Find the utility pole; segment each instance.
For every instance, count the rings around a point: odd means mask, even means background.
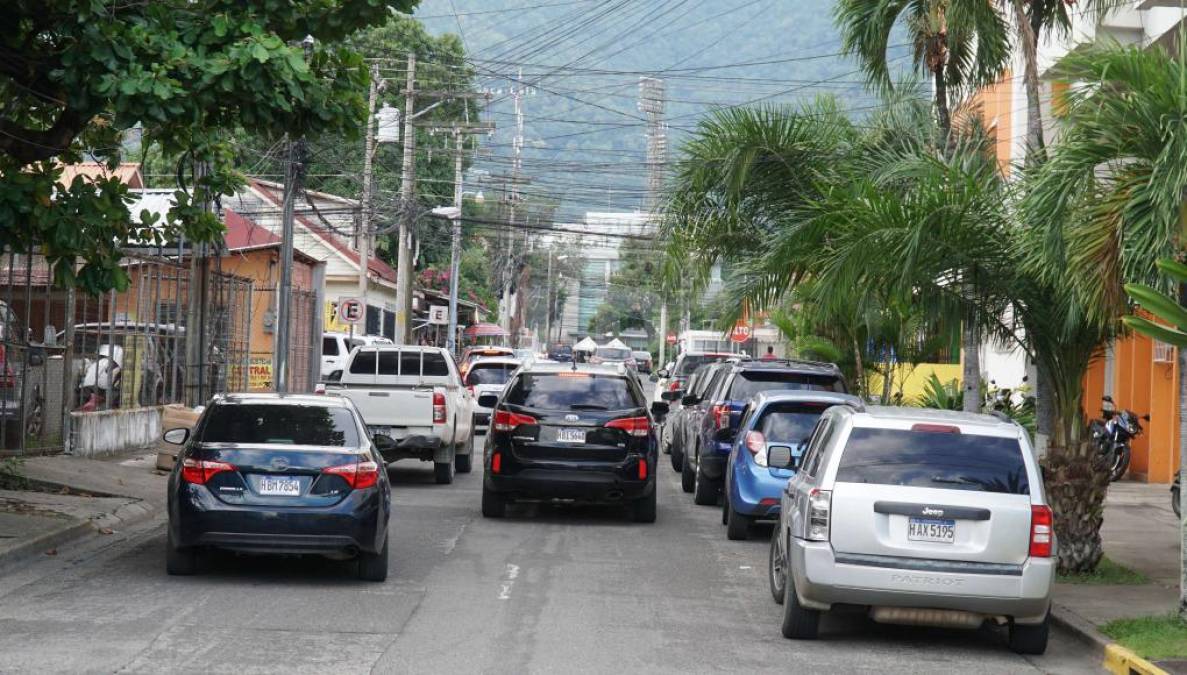
[[[647,117],[648,138],[647,155],[648,174],[646,210],[653,225],[657,224],[659,217],[660,194],[663,188],[667,143],[666,126],[664,122],[665,102],[665,85],[662,79],[642,77],[639,84],[639,96],[638,107]],[[666,364],[666,344],[668,316],[667,295],[661,288],[661,301],[659,325],[659,368]]]
[[[404,123],[404,142],[401,183],[397,265],[397,275],[395,344],[406,344],[410,341],[412,285],[413,281],[410,237],[415,181],[415,128],[413,124],[413,113],[415,102],[415,78],[416,56],[411,52],[408,57],[405,96]]]
[[[372,208],[373,194],[373,161],[377,146],[375,136],[375,116],[381,81],[378,64],[372,64],[367,123],[365,137],[361,213],[360,226],[358,235],[359,263],[358,295],[366,309],[367,306],[369,259],[371,248],[372,226],[373,212]],[[364,320],[364,334],[366,331],[366,325]]]
[[[551,328],[553,307],[552,284],[552,269],[553,251],[550,244],[548,254],[547,276],[546,293],[546,314],[544,347],[546,352],[551,341]]]
[[[449,317],[447,341],[447,352],[456,353],[456,343],[458,320],[458,299],[461,245],[461,225],[463,194],[463,138],[462,129],[454,127],[455,151],[455,178],[453,206],[456,210],[456,215],[451,221],[451,253],[450,272]]]
[[[511,293],[512,279],[516,269],[515,240],[516,209],[519,198],[518,186],[522,163],[522,154],[524,125],[523,100],[525,89],[522,85],[522,69],[520,67],[515,85],[511,90],[516,120],[516,134],[513,140],[514,153],[512,170],[511,193],[509,197],[509,228],[507,234],[507,246],[503,278],[500,324],[505,330],[510,330],[513,316],[515,312],[513,306],[515,302]],[[516,343],[518,336],[512,336],[512,344]],[[525,229],[525,245],[527,238],[527,234]]]
[[[278,294],[278,308],[273,360],[273,375],[274,387],[277,393],[288,392],[291,319],[291,297],[294,238],[294,213],[296,197],[303,189],[306,150],[304,136],[295,142],[289,141],[287,151],[282,216],[280,275]],[[314,39],[308,35],[302,42],[306,60],[310,58]]]

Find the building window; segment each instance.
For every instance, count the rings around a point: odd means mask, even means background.
[[[372,305],[366,306],[365,335],[381,335],[381,309]]]
[[[1171,345],[1167,343],[1155,340],[1153,344],[1153,361],[1157,363],[1173,363],[1176,359],[1175,348]]]

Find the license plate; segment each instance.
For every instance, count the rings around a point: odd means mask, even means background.
[[[275,477],[261,477],[259,485],[259,491],[261,495],[270,496],[287,496],[292,497],[299,496],[300,492],[300,484],[299,480],[295,478]]]
[[[557,437],[557,442],[582,444],[586,441],[586,430],[578,428],[562,428],[558,430]]]
[[[955,540],[955,520],[949,519],[931,519],[910,517],[908,525],[908,539],[914,541],[922,541],[952,544]]]

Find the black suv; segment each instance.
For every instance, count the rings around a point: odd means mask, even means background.
[[[651,412],[636,377],[627,368],[611,367],[540,364],[518,372],[510,382],[494,410],[485,451],[482,512],[485,517],[503,517],[507,503],[517,501],[567,501],[598,504],[630,504],[635,521],[653,523],[656,517],[656,482],[657,443]],[[651,405],[656,412],[662,412],[668,404],[661,402]]]
[[[685,423],[690,432],[685,440],[682,487],[693,493],[695,503],[702,505],[715,505],[723,480],[725,467],[743,411],[752,397],[761,392],[780,390],[818,391],[849,393],[842,373],[835,364],[795,360],[764,360],[718,365],[700,397],[685,398],[684,406],[689,407]]]

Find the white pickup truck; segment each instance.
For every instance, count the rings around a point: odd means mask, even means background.
[[[436,347],[375,345],[356,347],[349,356],[339,378],[326,384],[324,393],[349,398],[359,410],[385,460],[389,462],[409,458],[434,462],[436,483],[451,484],[455,470],[464,473],[471,471],[473,450],[472,395],[462,384],[456,365],[447,351]]]

